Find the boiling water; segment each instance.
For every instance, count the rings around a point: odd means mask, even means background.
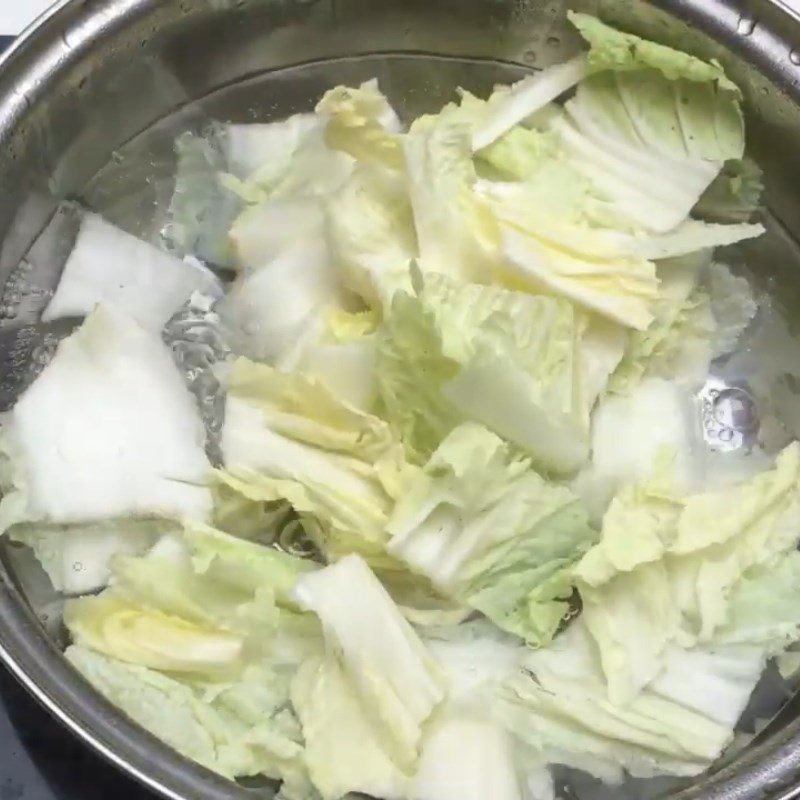
[[[485,97],[496,83],[510,83],[527,72],[520,66],[505,63],[423,56],[395,55],[325,61],[261,75],[227,87],[168,116],[108,156],[108,163],[87,185],[75,204],[63,204],[5,287],[0,300],[0,409],[8,408],[19,391],[32,381],[52,356],[58,341],[74,329],[74,320],[43,325],[36,322],[54,287],[76,235],[80,206],[90,208],[131,233],[162,246],[175,169],[174,140],[185,131],[203,133],[215,122],[263,122],[310,110],[325,90],[341,83],[356,84],[375,76],[405,122],[452,101],[458,85]],[[751,280],[760,299],[759,312],[737,353],[716,364],[697,400],[697,420],[711,460],[722,468],[755,446],[774,452],[800,433],[800,354],[793,320],[784,313],[785,307],[800,307],[800,297],[786,296],[785,287],[795,285],[789,276],[800,260],[800,253],[791,238],[767,214],[768,234],[763,239],[723,254],[722,258]],[[218,462],[224,404],[215,367],[230,353],[211,297],[194,297],[168,324],[162,334],[198,403],[206,426],[209,456]],[[688,783],[672,779],[627,782],[623,787],[609,788],[572,770],[556,769],[560,796],[583,800],[614,800],[652,797]],[[53,637],[61,638],[60,600],[26,549],[9,546],[6,556],[21,587]],[[773,727],[784,721],[779,711],[792,697],[794,685],[771,668],[762,680],[740,725],[742,733],[732,751],[744,745],[774,717]],[[312,554],[293,514],[275,508],[276,545],[307,555]],[[774,284],[782,286],[780,298],[771,290]]]

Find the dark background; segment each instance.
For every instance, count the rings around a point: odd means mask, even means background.
[[[155,795],[147,791],[92,752],[41,707],[4,668],[0,665],[0,800],[155,800]],[[14,37],[0,35],[0,53],[12,42]]]
[[[155,800],[155,796],[124,775],[90,750],[45,711],[17,682],[4,668],[0,667],[0,800]]]

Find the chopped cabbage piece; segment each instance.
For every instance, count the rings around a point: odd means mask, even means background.
[[[370,163],[396,170],[403,170],[403,155],[400,131],[401,125],[396,113],[379,89],[377,79],[364,82],[359,88],[340,86],[328,91],[318,103],[316,109],[317,113],[326,117],[325,140],[329,147],[345,152],[361,163]]]
[[[448,685],[447,706],[451,711],[478,716],[491,716],[491,707],[496,689],[515,674],[522,667],[528,648],[522,640],[515,636],[502,631],[487,619],[473,619],[459,624],[435,626],[425,629],[421,634],[424,643],[445,673]]]
[[[725,75],[723,68],[717,62],[706,62],[694,56],[610,27],[595,17],[584,13],[568,12],[569,20],[578,30],[590,47],[587,59],[590,71],[637,71],[643,69],[653,69],[659,71],[668,80],[684,79],[696,82],[718,82],[723,89],[737,93],[738,89]]]
[[[625,706],[608,703],[607,689],[594,642],[580,619],[546,649],[529,653],[525,669],[508,682],[500,698],[498,714],[517,736],[544,754],[547,761],[581,768],[612,784],[621,781],[623,768],[636,777],[652,777],[659,774],[696,775],[708,767],[732,738],[732,720],[739,717],[764,665],[760,653],[749,648],[712,651],[706,657],[702,651],[676,651],[660,681],[645,690]],[[713,696],[722,702],[709,702]]]
[[[418,266],[422,271],[446,274],[460,279],[480,282],[489,280],[496,261],[493,223],[483,205],[472,191],[477,177],[472,158],[469,126],[461,121],[457,115],[443,112],[428,125],[414,125],[404,140],[405,166],[419,252]]]
[[[218,478],[249,499],[261,502],[287,499],[302,518],[317,523],[307,526],[320,547],[330,558],[356,551],[366,556],[375,566],[387,566],[385,524],[393,505],[393,497],[401,491],[403,463],[400,447],[387,423],[337,400],[323,385],[300,374],[283,374],[269,367],[241,359],[234,363],[228,381],[228,394],[222,444],[225,467]]]
[[[361,792],[386,800],[405,800],[407,778],[375,736],[368,713],[362,706],[354,688],[345,671],[334,657],[309,659],[299,668],[292,685],[292,700],[301,723],[306,750],[305,758],[311,779],[324,800],[338,800],[352,792]]]
[[[673,382],[658,378],[646,378],[625,396],[610,396],[600,402],[593,416],[592,431],[592,459],[572,484],[572,488],[582,499],[594,522],[600,522],[613,496],[624,486],[645,482],[652,477],[661,457],[668,457],[671,478],[675,485],[687,491],[697,487],[701,479],[701,441],[692,424],[696,413],[691,395]],[[627,433],[624,437],[619,436],[622,429]]]
[[[318,199],[311,197],[292,197],[267,200],[249,207],[238,216],[231,227],[230,236],[237,266],[248,274],[269,265],[289,251],[314,245],[320,254],[328,252],[325,244],[323,207]]]
[[[228,332],[232,349],[237,353],[258,360],[274,364],[294,347],[316,318],[330,310],[342,307],[342,296],[325,242],[312,240],[286,250],[272,261],[255,272],[238,280],[218,307],[220,317]]]
[[[612,702],[621,703],[629,700],[661,672],[665,650],[672,643],[689,644],[713,642],[716,632],[728,619],[732,596],[748,570],[775,563],[796,548],[800,526],[800,445],[793,443],[779,456],[775,468],[732,487],[688,496],[673,488],[663,475],[641,485],[625,487],[612,502],[604,518],[601,542],[588,552],[576,570],[586,627],[598,644]]]
[[[271,660],[281,656],[279,652],[268,652],[276,643],[278,628],[284,635],[281,644],[296,645],[302,650],[305,645],[313,646],[313,639],[320,634],[310,618],[301,619],[290,594],[298,577],[317,568],[316,564],[252,542],[244,541],[207,527],[193,526],[186,529],[183,536],[163,539],[146,557],[118,557],[113,564],[111,586],[114,594],[123,596],[132,603],[176,617],[197,625],[233,631],[248,638],[248,651],[266,654]]]
[[[244,147],[244,159],[250,164],[256,165],[256,169],[250,174],[237,173],[237,154],[229,150],[229,161],[235,174],[224,177],[224,181],[248,202],[307,197],[322,197],[336,190],[348,177],[355,161],[346,153],[329,148],[326,143],[326,117],[318,114],[299,114],[279,122],[255,126],[250,125],[232,126],[233,140]]]
[[[206,518],[211,510],[211,496],[206,484],[210,465],[203,449],[204,433],[197,409],[174,364],[168,350],[157,335],[144,330],[123,312],[101,304],[74,334],[62,341],[52,362],[18,400],[2,427],[2,452],[7,461],[4,484],[5,495],[0,503],[0,531],[17,522],[81,523],[126,517]]]
[[[762,171],[750,158],[731,160],[725,163],[721,172],[709,186],[699,200],[693,211],[699,217],[715,222],[730,223],[741,223],[749,221],[758,208],[763,191]]]
[[[125,662],[155,669],[185,673],[195,672],[208,675],[234,669],[241,664],[244,641],[240,635],[220,629],[202,626],[162,612],[133,604],[112,590],[95,597],[87,597],[70,601],[65,607],[64,620],[75,643]]]
[[[653,305],[654,320],[646,330],[633,332],[630,336],[623,358],[609,381],[609,391],[620,394],[630,393],[644,377],[657,377],[670,378],[689,389],[698,388],[706,379],[713,354],[713,344],[716,328],[708,293],[698,284],[701,267],[696,257],[662,263],[659,269],[660,285],[657,299]]]
[[[583,395],[580,353],[582,321],[567,301],[472,284],[460,285],[441,276],[429,276],[418,295],[398,294],[379,334],[377,357],[378,382],[387,417],[397,425],[410,452],[424,458],[432,453],[447,434],[464,420],[476,420],[527,451],[546,468],[567,472],[580,466],[587,456],[589,402]]]
[[[68,595],[82,595],[101,589],[107,584],[112,560],[119,556],[142,554],[150,548],[160,536],[175,528],[174,522],[160,520],[114,519],[85,525],[51,526],[34,523],[15,525],[9,529],[8,534],[11,539],[29,546],[46,572],[54,588]]]
[[[505,270],[498,277],[515,288],[524,288],[535,293],[546,292],[561,295],[573,302],[622,325],[641,330],[647,328],[653,318],[652,305],[657,295],[658,283],[654,264],[638,256],[626,254],[622,245],[626,237],[616,231],[591,228],[579,218],[553,218],[542,195],[526,186],[504,188],[483,184],[482,189],[500,224],[501,245]]]
[[[570,17],[590,44],[588,63],[594,73],[581,83],[575,97],[565,104],[565,115],[552,121],[574,163],[633,225],[663,234],[683,222],[727,160],[742,158],[744,144],[743,125],[739,90],[726,78],[719,64],[709,64],[686,54],[617,31],[586,15],[574,14]]]
[[[163,233],[172,246],[183,255],[193,255],[210,264],[223,267],[231,266],[232,256],[228,232],[233,221],[241,209],[241,199],[222,183],[219,175],[225,166],[225,160],[217,143],[218,137],[205,138],[188,132],[177,138],[175,145],[177,160],[175,186],[169,207],[169,219]]]
[[[485,614],[495,625],[540,646],[554,635],[569,608],[572,586],[571,568],[596,539],[579,501],[567,488],[546,482],[531,469],[529,460],[514,456],[502,441],[482,427],[470,424],[457,428],[445,440],[399,502],[387,527],[392,537],[389,551],[405,561],[412,569],[428,577],[439,590]]]
[[[328,232],[334,262],[341,272],[343,285],[375,308],[387,307],[395,290],[410,286],[409,269],[411,261],[417,254],[417,244],[412,213],[405,182],[402,177],[383,169],[359,164],[341,190],[331,197],[326,209]]]
[[[585,56],[581,55],[563,63],[552,66],[525,78],[509,87],[498,88],[488,100],[472,133],[472,149],[478,151],[490,145],[517,125],[577,84],[587,73]]]
[[[299,113],[277,122],[253,124],[228,124],[223,127],[222,139],[228,169],[234,175],[243,180],[264,168],[277,172],[288,169],[292,157],[302,142],[308,135],[321,130],[324,126],[325,120],[316,114],[310,113]]]
[[[342,676],[369,722],[373,737],[401,772],[413,772],[418,761],[425,723],[445,696],[444,681],[438,666],[414,631],[364,561],[357,556],[350,555],[321,571],[301,577],[293,592],[299,604],[320,617],[330,657],[342,671]]]
[[[489,797],[498,800],[526,800],[514,756],[514,743],[510,734],[500,726],[491,722],[454,715],[438,719],[432,726],[426,739],[418,771],[414,777],[405,796],[410,800],[484,800]]]
[[[94,652],[82,646],[72,645],[65,656],[105,697],[118,706],[132,719],[186,757],[228,778],[265,775],[284,781],[285,797],[313,798],[313,790],[305,767],[302,736],[296,717],[287,707],[290,674],[279,676],[262,669],[250,669],[239,682],[207,683],[174,678],[144,667],[128,664]]]
[[[119,229],[94,214],[86,214],[83,218],[75,245],[66,263],[56,292],[41,317],[45,322],[64,317],[81,317],[89,315],[99,303],[113,305],[129,315],[146,330],[158,333],[178,309],[197,291],[215,295],[220,291],[217,279],[206,268],[189,261],[182,261]]]
[[[331,393],[348,404],[367,413],[373,409],[378,396],[377,379],[375,372],[377,337],[373,332],[339,342],[325,324],[318,320],[309,325],[307,330],[276,364],[277,368],[285,372],[298,371],[324,384]]]
[[[658,260],[680,257],[711,248],[726,246],[761,236],[766,230],[760,223],[721,224],[707,223],[694,220],[687,220],[668,233],[646,238],[632,236],[629,244],[621,249],[631,255]]]

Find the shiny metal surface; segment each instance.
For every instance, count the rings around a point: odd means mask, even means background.
[[[196,128],[212,117],[254,122],[300,109],[329,81],[346,73],[360,77],[365,64],[340,59],[364,54],[421,52],[472,60],[428,62],[427,72],[392,68],[397,61],[377,58],[367,65],[391,83],[386,89],[413,109],[428,102],[436,107],[458,82],[486,79],[488,66],[473,59],[499,59],[491,74],[512,74],[565,59],[578,46],[575,34],[566,27],[562,0],[106,0],[65,0],[54,7],[0,61],[0,351],[0,399],[16,393],[19,361],[35,361],[35,316],[53,286],[70,241],[69,225],[52,224],[59,202],[77,196],[139,235],[153,235],[171,174],[171,137],[176,125]],[[751,137],[749,148],[765,170],[772,234],[752,251],[755,281],[777,287],[776,300],[785,310],[800,309],[800,257],[794,242],[800,230],[800,15],[780,2],[717,0],[587,0],[568,5],[599,13],[610,22],[707,57],[718,57],[744,90]],[[164,795],[181,800],[225,800],[273,796],[268,787],[247,789],[224,781],[186,762],[119,714],[76,675],[59,654],[58,596],[30,570],[21,554],[9,548],[0,563],[0,657],[39,700],[76,733],[125,770]],[[790,703],[750,746],[714,773],[673,795],[681,800],[797,796],[800,783],[800,704]],[[754,410],[747,386],[724,398],[709,395],[709,413],[719,429],[752,434]],[[306,62],[321,62],[300,72],[270,72]],[[20,354],[10,359],[11,342],[22,342]],[[793,370],[800,375],[800,352]]]

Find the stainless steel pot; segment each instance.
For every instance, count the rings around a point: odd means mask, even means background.
[[[578,46],[575,35],[566,26],[563,0],[64,0],[44,16],[0,61],[0,285],[5,287],[0,306],[0,390],[10,392],[19,367],[19,331],[34,321],[38,299],[56,282],[64,245],[58,234],[40,237],[62,199],[77,196],[140,235],[157,226],[160,203],[171,176],[171,133],[179,126],[199,126],[209,115],[244,121],[280,116],[308,105],[328,84],[377,71],[409,108],[436,105],[459,81],[475,82],[562,60]],[[589,0],[570,4],[600,14],[610,22],[707,57],[718,57],[745,91],[752,153],[765,168],[771,235],[752,252],[758,278],[773,284],[786,310],[800,309],[800,212],[800,9],[767,0],[662,0],[654,6],[637,0]],[[269,787],[244,788],[218,778],[180,758],[113,709],[70,668],[59,652],[58,599],[19,551],[6,546],[0,566],[0,657],[19,679],[61,721],[123,769],[166,796],[183,800],[271,797]],[[800,703],[790,702],[755,742],[693,785],[672,794],[675,798],[788,798],[800,793]],[[415,67],[401,57],[353,61],[355,55],[411,52],[460,57]],[[512,64],[477,67],[474,59],[498,59]],[[285,70],[311,61],[317,65]]]

